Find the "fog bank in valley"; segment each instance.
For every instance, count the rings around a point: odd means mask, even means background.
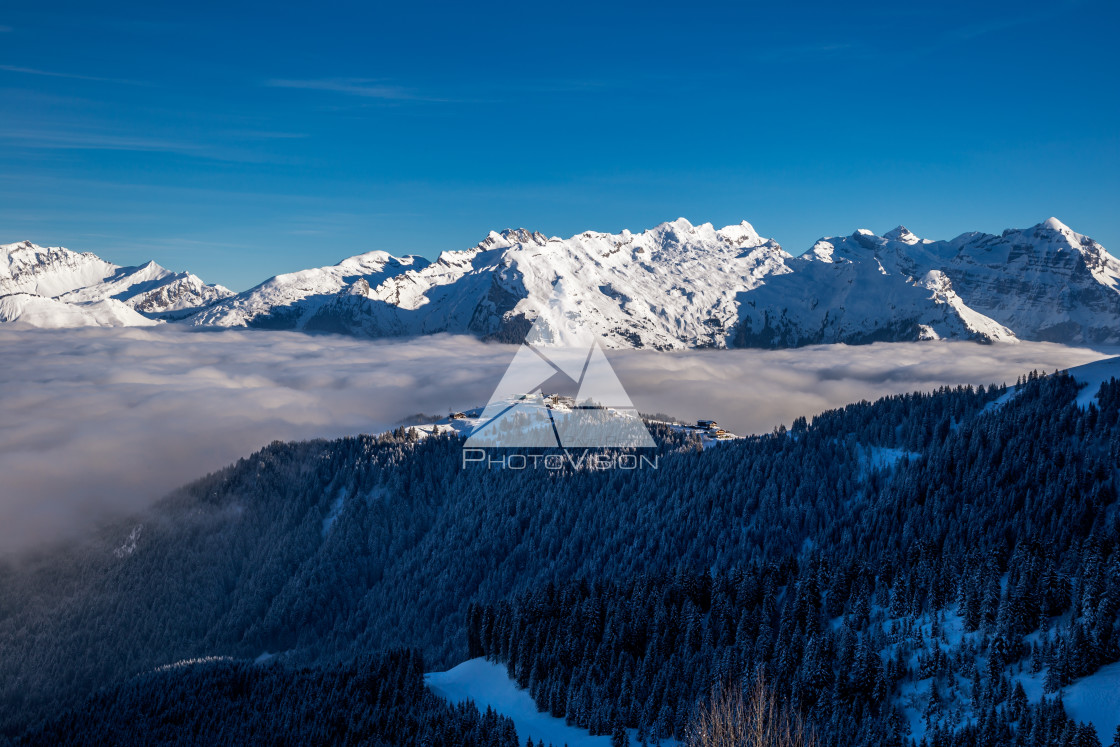
[[[118,514],[144,508],[177,486],[223,466],[276,439],[289,440],[383,431],[416,413],[440,414],[485,404],[517,348],[484,343],[473,338],[442,336],[390,341],[245,330],[201,332],[170,328],[42,330],[0,329],[0,552],[11,553],[76,536],[90,526]],[[897,392],[932,389],[944,384],[1008,382],[1033,369],[1052,371],[1107,357],[1103,352],[1044,344],[903,343],[862,346],[823,346],[781,351],[608,351],[608,356],[640,411],[667,413],[685,419],[713,417],[738,434],[765,432],[800,415]]]

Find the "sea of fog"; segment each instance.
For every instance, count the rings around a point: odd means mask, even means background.
[[[434,336],[419,339],[370,341],[343,337],[242,330],[199,332],[179,328],[44,330],[0,328],[0,554],[70,538],[113,515],[143,508],[175,487],[248,454],[271,441],[381,432],[417,413],[441,415],[486,404],[517,347],[484,343],[470,337]],[[1003,345],[941,342],[818,346],[782,351],[737,350],[676,352],[608,351],[608,357],[640,412],[665,413],[684,419],[713,418],[739,434],[766,432],[796,417],[883,395],[960,384],[1010,383],[1033,369],[1052,371],[1107,357],[1108,352],[1038,343]]]

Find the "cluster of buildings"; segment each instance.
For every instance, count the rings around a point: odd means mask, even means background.
[[[553,409],[558,407],[570,409],[574,408],[576,404],[574,397],[558,394],[549,394],[544,396],[544,404],[548,407]]]
[[[701,435],[719,440],[728,440],[736,438],[734,434],[727,431],[719,426],[717,422],[713,420],[704,420],[702,419],[697,421],[696,425],[692,430],[699,431]]]

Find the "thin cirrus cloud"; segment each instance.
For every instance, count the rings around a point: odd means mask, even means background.
[[[79,74],[8,65],[0,65],[0,71],[21,74],[47,77],[71,79],[94,82],[144,86],[149,84],[139,81],[124,79],[109,78]]]
[[[948,40],[954,42],[967,42],[986,35],[1006,31],[1023,26],[1035,26],[1046,22],[1083,4],[1084,0],[1059,0],[1031,13],[1015,12],[1007,12],[996,15],[986,20],[963,24],[950,30],[947,35]]]
[[[606,92],[622,88],[625,84],[620,80],[563,78],[525,83],[494,85],[472,92],[471,96],[447,95],[435,95],[392,84],[380,79],[362,78],[323,78],[319,79],[273,79],[264,82],[266,87],[320,91],[385,102],[402,103],[442,103],[446,104],[497,103],[527,93],[553,94]]]
[[[235,163],[300,163],[300,158],[280,155],[253,148],[253,141],[265,139],[263,135],[250,136],[244,135],[235,137],[239,142],[233,145],[210,143],[199,143],[130,134],[117,134],[92,131],[81,128],[67,128],[64,124],[62,128],[32,128],[0,130],[0,143],[7,143],[14,147],[37,150],[96,150],[130,152],[165,153],[205,160]],[[301,136],[281,134],[272,139],[294,139]]]
[[[268,87],[310,90],[329,92],[364,98],[392,101],[434,101],[441,100],[421,95],[414,91],[399,86],[387,84],[382,80],[362,78],[327,78],[323,79],[274,79],[265,82]]]
[[[84,149],[134,151],[173,152],[196,155],[200,152],[201,146],[169,140],[136,136],[107,134],[79,131],[41,129],[0,131],[0,139],[11,141],[26,147],[46,149]]]
[[[148,507],[174,488],[232,462],[275,439],[292,440],[384,431],[415,413],[439,414],[485,404],[517,348],[450,336],[375,341],[294,333],[236,330],[201,332],[170,327],[143,329],[34,330],[0,326],[0,472],[0,554],[16,553],[78,536],[99,522]],[[741,434],[767,432],[778,424],[857,400],[960,383],[1012,382],[1024,372],[1069,367],[1105,357],[1102,353],[1047,344],[985,346],[969,343],[825,346],[783,351],[610,351],[609,357],[637,407],[644,412],[662,412],[688,419],[717,416],[726,427]]]

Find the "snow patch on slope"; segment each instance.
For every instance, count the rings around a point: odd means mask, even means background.
[[[1018,342],[1018,339],[1011,330],[992,319],[970,308],[954,289],[949,278],[939,270],[930,270],[922,279],[919,284],[933,292],[932,298],[935,302],[948,306],[955,314],[967,329],[981,339],[999,342]]]
[[[482,658],[475,658],[464,662],[445,672],[435,672],[424,675],[426,684],[435,693],[453,703],[471,700],[483,711],[488,706],[513,720],[520,742],[542,740],[558,747],[565,744],[569,747],[610,747],[610,736],[593,736],[585,729],[568,725],[565,720],[540,711],[528,692],[519,688],[508,676],[505,666]],[[632,743],[636,743],[636,730],[629,730]],[[664,745],[676,744],[670,740],[661,740]]]
[[[1063,689],[1063,703],[1067,713],[1077,721],[1093,723],[1103,744],[1108,744],[1120,723],[1120,661],[1102,667],[1094,673],[1080,679]]]
[[[1083,385],[1078,395],[1076,402],[1080,408],[1085,409],[1098,395],[1101,385],[1112,378],[1120,378],[1120,357],[1113,357],[1069,369],[1068,373],[1079,383]]]
[[[341,488],[329,508],[327,516],[323,518],[321,533],[323,537],[327,536],[331,527],[340,514],[343,508],[347,494],[346,488]]]
[[[904,458],[912,460],[922,457],[919,452],[913,452],[901,449],[875,446],[871,446],[869,450],[867,461],[868,467],[873,470],[887,470],[892,468],[900,461]]]

